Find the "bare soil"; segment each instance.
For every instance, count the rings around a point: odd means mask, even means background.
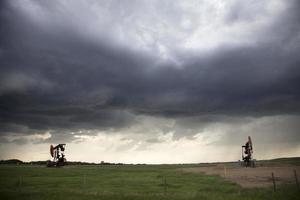
[[[273,186],[272,177],[272,172],[274,173],[276,185],[283,184],[294,184],[296,183],[295,179],[294,170],[296,170],[298,175],[298,179],[299,181],[300,170],[300,166],[284,165],[286,166],[268,166],[252,168],[248,167],[248,168],[240,166],[227,166],[223,164],[219,164],[219,165],[189,168],[185,168],[179,169],[185,172],[204,173],[210,175],[218,175],[225,178],[227,180],[232,181],[237,183],[243,187],[249,188],[260,187],[269,187]]]

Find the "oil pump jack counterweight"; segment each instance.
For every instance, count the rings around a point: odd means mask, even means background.
[[[65,155],[64,153],[66,144],[59,144],[55,146],[51,145],[50,146],[50,154],[53,159],[52,161],[48,161],[47,163],[47,167],[60,167],[65,165],[66,164],[66,160]]]

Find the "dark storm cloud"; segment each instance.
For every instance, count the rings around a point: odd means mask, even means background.
[[[297,147],[299,145],[300,137],[299,133],[300,127],[299,120],[300,122],[300,116],[274,116],[272,117],[264,117],[259,120],[252,119],[248,119],[248,120],[241,123],[237,126],[233,126],[228,128],[228,132],[222,137],[223,138],[216,143],[220,144],[222,143],[229,144],[239,144],[240,142],[237,135],[241,136],[246,139],[250,132],[251,136],[256,139],[256,143],[262,146],[265,144],[273,144],[279,142],[285,144],[289,144],[289,146],[293,146]]]
[[[52,4],[49,0],[39,4],[50,14],[54,13],[60,17],[55,17],[54,22],[60,25],[46,28],[27,19],[12,3],[2,1],[0,17],[1,24],[0,37],[1,44],[0,49],[0,93],[1,131],[3,135],[14,133],[27,134],[52,130],[53,137],[60,137],[59,134],[68,135],[71,141],[73,136],[64,133],[72,131],[85,130],[117,129],[127,127],[135,123],[136,115],[141,114],[162,116],[170,118],[216,115],[210,119],[218,122],[218,116],[264,116],[269,115],[292,114],[298,115],[300,110],[300,95],[299,91],[300,79],[300,61],[298,53],[300,49],[298,1],[291,3],[284,14],[274,21],[265,32],[257,37],[265,38],[265,42],[249,46],[235,46],[225,45],[204,56],[188,50],[182,52],[178,50],[176,55],[182,60],[183,66],[177,68],[170,62],[157,62],[157,56],[130,48],[112,43],[105,37],[96,42],[84,35],[75,31],[73,25],[62,10],[67,9],[59,4]],[[241,6],[235,5],[239,8],[232,8],[225,23],[234,23],[240,20],[254,20],[249,13],[238,11]]]

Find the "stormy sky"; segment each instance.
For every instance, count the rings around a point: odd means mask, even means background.
[[[300,2],[296,0],[250,0],[246,1],[196,0],[185,1],[165,0],[84,0],[73,1],[69,0],[5,0],[0,2],[0,159],[17,158],[25,161],[50,159],[49,144],[67,143],[67,160],[99,161],[134,163],[177,163],[241,160],[241,148],[250,134],[254,144],[254,158],[262,159],[300,155]]]

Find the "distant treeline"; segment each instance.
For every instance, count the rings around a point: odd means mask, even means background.
[[[20,160],[16,159],[10,159],[8,160],[0,160],[0,164],[23,164],[24,162]]]
[[[285,164],[287,164],[300,165],[300,157],[291,157],[287,158],[279,158],[267,160],[258,160],[255,162],[259,165],[270,165],[278,163]],[[11,159],[7,160],[0,160],[0,165],[3,164],[21,165],[19,164],[27,165],[46,165],[49,160],[43,161],[38,161],[24,162],[20,160],[16,159]],[[111,163],[102,161],[99,163],[95,163],[75,161],[67,161],[66,165],[126,165],[123,163]],[[189,164],[192,165],[200,165],[198,164],[205,165],[210,165],[223,163],[232,164],[240,162],[241,161],[235,162],[224,162],[204,163],[199,163]],[[146,165],[144,164],[136,164],[139,165]],[[125,164],[128,165],[133,165],[131,164]]]
[[[8,160],[0,160],[0,164],[7,164],[18,165],[22,164],[27,165],[46,165],[48,161],[38,161],[24,162],[20,160],[16,159],[10,159]],[[124,165],[124,163],[111,163],[102,161],[99,163],[82,162],[78,161],[69,161],[68,160],[67,165]]]

